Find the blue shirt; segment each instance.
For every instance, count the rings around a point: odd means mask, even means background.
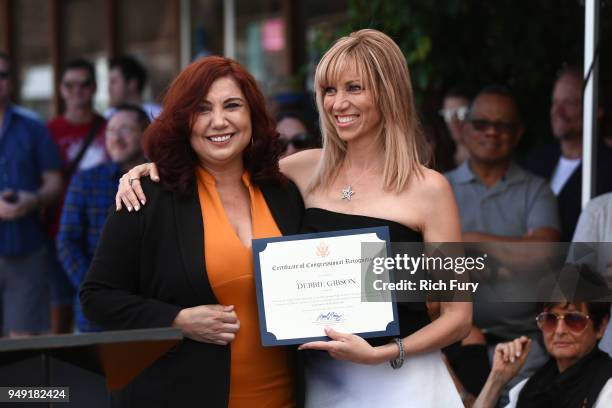
[[[95,331],[100,329],[91,323],[83,316],[78,296],[78,290],[86,274],[95,253],[109,209],[114,203],[114,199],[121,174],[117,164],[110,162],[95,167],[91,169],[78,172],[73,176],[67,191],[61,216],[59,230],[56,240],[59,259],[70,280],[77,292],[74,303],[76,326],[80,331]]]
[[[5,112],[0,134],[0,191],[11,190],[15,191],[20,190],[35,192],[42,186],[42,173],[49,171],[59,171],[61,167],[60,155],[57,147],[51,138],[44,124],[20,112],[13,106],[9,105]],[[23,256],[33,253],[44,245],[46,236],[41,224],[39,212],[33,212],[15,221],[0,221],[0,256]]]

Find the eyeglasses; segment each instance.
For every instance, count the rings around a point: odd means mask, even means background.
[[[551,312],[542,312],[536,318],[537,324],[540,329],[545,332],[555,331],[560,320],[563,320],[565,324],[572,332],[579,333],[585,330],[590,316],[584,314],[579,312],[570,312],[563,315],[558,315]]]
[[[8,79],[10,74],[9,71],[0,71],[0,80],[4,80]]]
[[[511,133],[515,131],[517,127],[517,123],[513,122],[489,121],[485,119],[470,119],[469,121],[475,130],[483,132],[487,130],[492,127],[497,133]]]
[[[106,128],[105,134],[108,137],[115,135],[117,136],[124,137],[128,136],[136,131],[138,129],[135,127],[126,126],[122,126],[116,129],[110,128]]]
[[[69,90],[71,90],[77,88],[86,88],[90,87],[93,83],[93,81],[89,79],[88,80],[80,81],[63,81],[62,84]]]
[[[279,138],[282,148],[282,152],[285,152],[290,144],[294,146],[297,149],[304,149],[312,146],[312,137],[307,133],[299,133],[295,135],[290,139]]]
[[[450,123],[452,120],[456,119],[459,121],[464,121],[467,116],[469,108],[466,106],[462,106],[464,107],[460,107],[452,109],[442,109],[438,112],[443,118],[446,123]]]

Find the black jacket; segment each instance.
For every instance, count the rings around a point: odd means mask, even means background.
[[[203,223],[198,195],[195,188],[188,196],[182,196],[165,190],[159,185],[143,179],[143,188],[148,200],[146,205],[136,214],[124,210],[110,214],[105,225],[98,248],[80,292],[81,301],[85,317],[107,329],[112,330],[169,327],[181,309],[206,304],[218,304],[207,277],[205,268]],[[137,377],[123,390],[113,395],[114,405],[130,407],[226,407],[228,403],[230,371],[230,347],[198,342],[185,339]],[[298,233],[303,212],[303,202],[296,186],[289,182],[285,187],[271,186],[262,188],[262,193],[279,228],[284,235]]]
[[[580,164],[567,181],[557,197],[562,231],[561,242],[571,242],[581,210],[582,176],[582,164]],[[561,152],[559,142],[538,148],[531,152],[522,164],[527,169],[537,175],[550,181],[561,156]],[[595,196],[612,190],[612,151],[601,143],[598,147]]]

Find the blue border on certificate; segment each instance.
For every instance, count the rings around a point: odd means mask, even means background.
[[[275,346],[301,344],[312,341],[323,340],[330,340],[328,336],[324,336],[278,340],[274,334],[268,332],[267,328],[264,304],[262,284],[260,262],[260,253],[264,251],[269,243],[275,243],[279,242],[344,236],[351,235],[374,233],[382,240],[386,242],[387,252],[388,257],[391,253],[389,228],[386,226],[381,227],[376,227],[313,233],[268,238],[256,239],[252,240],[252,249],[254,264],[254,272],[260,331],[260,334],[263,346]],[[399,324],[394,292],[392,290],[392,302],[393,320],[387,325],[386,330],[373,332],[354,333],[363,338],[382,337],[395,336],[399,335]],[[389,274],[390,281],[393,281],[393,271],[389,270]]]

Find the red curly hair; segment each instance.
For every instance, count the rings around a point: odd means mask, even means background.
[[[243,93],[250,108],[252,125],[252,140],[243,153],[244,165],[254,184],[260,187],[267,184],[280,184],[285,180],[279,170],[278,161],[281,151],[281,147],[275,127],[275,123],[266,110],[264,97],[251,74],[236,61],[218,56],[208,56],[200,59],[192,63],[182,71],[169,87],[163,101],[163,111],[145,132],[143,144],[147,157],[157,165],[162,183],[166,189],[185,194],[193,190],[195,183],[195,168],[198,164],[197,156],[190,143],[191,128],[200,106],[211,86],[217,79],[229,76],[235,80]]]

